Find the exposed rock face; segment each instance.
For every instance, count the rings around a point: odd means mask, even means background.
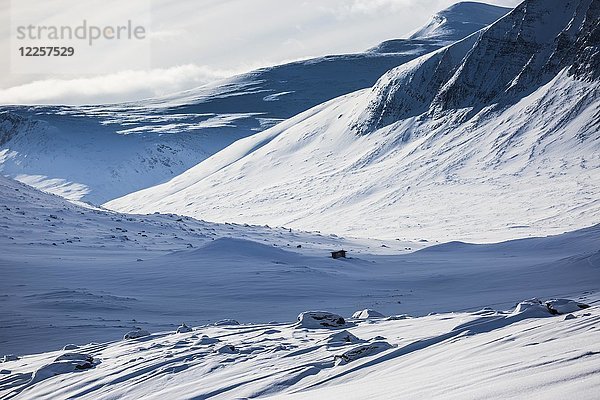
[[[478,111],[490,105],[510,105],[547,83],[563,69],[568,69],[569,74],[583,80],[597,80],[599,76],[600,55],[599,40],[600,2],[596,0],[526,0],[506,16],[489,27],[453,45],[390,71],[381,78],[374,88],[367,112],[362,115],[356,125],[360,133],[365,133],[388,125],[399,120],[425,113],[437,115],[446,110],[468,109]]]
[[[5,111],[7,112],[0,112],[0,147],[7,143],[19,133],[32,133],[36,129],[40,129],[40,123],[11,112]]]

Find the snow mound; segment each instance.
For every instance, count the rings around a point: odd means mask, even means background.
[[[236,326],[241,324],[236,320],[232,319],[222,319],[224,320],[220,320],[214,323],[214,326]]]
[[[533,299],[525,300],[517,304],[517,305],[511,314],[511,316],[520,316],[526,318],[535,318],[546,317],[552,314],[549,310],[540,300],[536,298],[531,298]]]
[[[187,333],[192,332],[192,328],[188,327],[185,323],[182,323],[182,325],[178,327],[176,333]]]
[[[41,367],[35,371],[31,379],[30,384],[33,384],[57,375],[87,370],[95,367],[100,361],[95,359],[90,355],[79,353],[66,353],[54,359],[56,361]]]
[[[405,314],[401,314],[399,315],[395,315],[387,317],[386,320],[390,321],[403,320],[411,318],[413,318],[409,315]]]
[[[199,345],[207,345],[214,344],[220,342],[220,340],[216,338],[210,338],[209,336],[205,335],[204,335],[194,344]]]
[[[464,1],[457,3],[435,14],[427,24],[412,34],[409,39],[426,39],[435,38],[438,40],[451,39],[452,37],[461,36],[465,37],[472,33],[484,28],[500,18],[510,11],[509,9],[481,3]]]
[[[365,357],[371,356],[389,349],[393,347],[390,343],[383,341],[379,341],[359,346],[347,351],[340,355],[334,355],[334,361],[336,365],[344,365],[348,363],[359,359]]]
[[[332,313],[324,311],[308,311],[300,314],[299,313],[297,326],[303,328],[311,329],[328,328],[336,328],[343,327],[347,324],[344,318],[339,315]]]
[[[149,332],[140,328],[137,328],[125,334],[123,338],[126,339],[135,339],[147,336],[151,335],[150,334]]]
[[[64,346],[62,350],[75,350],[79,348],[80,347],[74,344],[68,344]]]
[[[363,309],[365,310],[356,311],[352,316],[352,318],[357,319],[361,319],[363,320],[377,318],[385,318],[385,315],[377,311],[370,309]]]
[[[234,345],[224,345],[216,350],[217,353],[224,354],[234,354],[238,352]]]
[[[575,312],[584,309],[589,308],[589,305],[583,303],[568,299],[551,299],[553,300],[546,301],[545,304],[549,311],[553,314],[565,314]]]

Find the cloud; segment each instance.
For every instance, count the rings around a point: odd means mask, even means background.
[[[411,4],[411,0],[353,0],[349,7],[349,12],[354,13],[371,14],[378,13],[384,11],[389,11],[396,12],[401,8]]]
[[[191,88],[232,75],[239,71],[218,70],[192,64],[168,68],[139,71],[128,70],[100,76],[76,78],[72,79],[49,79],[39,80],[5,89],[0,89],[0,104],[87,104],[120,101],[126,101],[163,95]]]

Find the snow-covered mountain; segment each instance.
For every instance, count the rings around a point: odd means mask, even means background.
[[[242,139],[167,183],[106,203],[106,207],[127,212],[177,212],[210,220],[264,223],[376,237],[495,240],[559,232],[582,227],[600,220],[600,53],[599,42],[600,0],[526,0],[504,18],[462,41],[390,70],[370,89],[363,90],[329,101],[250,138]]]
[[[182,93],[135,103],[100,106],[68,107],[64,106],[4,107],[0,108],[0,173],[37,187],[76,200],[82,200],[99,204],[135,191],[161,183],[181,173],[237,140],[263,130],[325,101],[356,90],[372,86],[381,75],[390,69],[466,36],[504,15],[508,9],[477,3],[460,3],[434,17],[434,21],[445,21],[434,27],[431,22],[423,35],[415,34],[410,39],[389,41],[364,53],[323,57],[262,69]]]

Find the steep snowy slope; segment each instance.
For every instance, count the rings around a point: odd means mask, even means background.
[[[74,107],[41,106],[37,107],[3,107],[0,111],[0,173],[73,200],[82,200],[99,204],[134,191],[164,182],[198,163],[237,140],[272,126],[280,121],[335,97],[371,86],[384,73],[390,69],[459,39],[496,20],[509,10],[503,8],[475,3],[461,3],[435,16],[434,21],[446,21],[437,27],[428,28],[425,35],[414,34],[410,39],[390,41],[364,53],[323,57],[259,70],[189,91],[157,99],[118,105]]]
[[[599,42],[600,0],[561,1],[527,0],[492,26],[453,45],[387,72],[372,89],[359,91],[323,104],[264,132],[239,141],[167,183],[106,203],[107,207],[126,212],[177,212],[217,221],[238,221],[274,224],[376,237],[403,237],[447,240],[464,239],[488,241],[559,232],[582,227],[600,220],[600,159]]]

